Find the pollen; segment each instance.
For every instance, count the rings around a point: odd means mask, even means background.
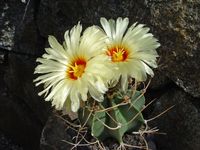
[[[109,48],[107,52],[106,52],[108,56],[110,56],[113,62],[123,62],[127,60],[128,56],[128,50],[120,46],[116,46],[116,47]]]
[[[69,64],[69,70],[68,68],[67,74],[70,79],[76,80],[82,76],[85,71],[86,66],[86,62],[85,59],[81,58],[76,59],[75,62],[74,60],[70,66]]]

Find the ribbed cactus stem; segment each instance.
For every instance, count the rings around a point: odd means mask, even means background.
[[[90,109],[86,108],[81,109],[79,112],[79,118],[82,123],[85,123],[87,119],[87,125],[91,130],[92,136],[93,136],[100,140],[103,140],[108,137],[112,137],[116,139],[119,143],[123,143],[123,139],[122,141],[123,136],[126,132],[133,131],[138,131],[144,122],[144,120],[141,111],[144,106],[145,102],[145,99],[141,91],[132,91],[130,90],[125,93],[126,92],[120,92],[112,93],[112,95],[107,95],[103,103],[96,103],[97,107],[93,106],[95,105],[90,105]],[[92,112],[88,110],[93,110],[93,112]],[[95,108],[100,108],[98,109],[93,109]]]

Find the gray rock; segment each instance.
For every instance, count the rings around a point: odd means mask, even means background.
[[[40,121],[29,107],[29,106],[24,103],[24,101],[17,96],[13,96],[9,90],[8,89],[4,80],[3,80],[5,75],[5,71],[8,70],[7,62],[2,63],[4,64],[0,64],[0,132],[0,149],[3,150],[10,150],[19,149],[11,143],[10,143],[8,138],[8,142],[1,133],[2,132],[7,136],[13,139],[14,142],[19,144],[19,145],[23,146],[23,148],[31,150],[37,150],[39,146],[39,142],[40,134],[42,128],[42,124],[41,121]],[[16,77],[15,80],[19,80]]]
[[[166,86],[172,82],[164,73],[160,71],[160,68],[158,68],[154,70],[154,74],[155,74],[153,78],[152,78],[150,83],[149,88],[154,90],[158,89],[158,90]]]
[[[53,35],[60,39],[63,39],[63,35],[65,31],[69,29],[80,21],[83,25],[84,27],[95,24],[99,24],[99,21],[100,17],[115,18],[119,16],[123,17],[127,16],[130,18],[131,22],[136,20],[142,22],[140,23],[144,23],[147,19],[146,18],[147,14],[149,14],[149,10],[148,9],[144,9],[140,0],[133,1],[125,0],[121,1],[113,0],[109,0],[101,1],[95,0],[91,1],[87,0],[80,1],[68,0],[69,1],[61,0],[56,1],[52,0],[43,0],[40,4],[39,10],[37,16],[37,21],[40,33],[45,37],[49,35]]]
[[[14,41],[15,42],[14,49],[13,49],[15,52],[33,56],[37,56],[43,53],[44,52],[44,48],[45,40],[41,35],[40,37],[40,33],[39,33],[36,21],[36,17],[35,17],[37,10],[37,6],[39,2],[40,1],[34,0],[36,1],[28,0],[26,4],[24,6],[23,16],[19,26],[17,26]]]
[[[0,4],[0,48],[7,50],[11,50],[20,53],[32,55],[37,55],[43,52],[44,39],[40,36],[37,27],[35,20],[35,14],[36,8],[35,10],[38,1],[36,1],[28,0],[27,3],[23,3],[20,1],[13,2],[12,0],[8,0],[6,1],[1,1]]]
[[[50,106],[41,98],[39,98],[37,94],[39,89],[35,89],[33,82],[34,77],[33,72],[35,65],[35,55],[38,55],[42,53],[44,49],[44,40],[39,34],[35,20],[35,13],[37,9],[36,5],[38,1],[27,0],[27,3],[23,3],[20,1],[6,0],[8,1],[0,1],[0,104],[0,119],[1,117],[0,125],[0,129],[7,135],[13,138],[16,143],[20,143],[25,149],[31,150],[35,150],[39,149],[39,141],[42,127],[45,123],[50,111]],[[6,147],[5,150],[10,147]]]
[[[173,105],[175,105],[175,107],[169,111],[164,115],[151,122],[151,127],[157,126],[159,128],[159,132],[163,132],[167,134],[168,135],[158,135],[156,138],[156,142],[159,150],[196,150],[200,149],[200,141],[199,143],[200,135],[200,118],[199,107],[200,109],[199,99],[195,99],[180,89],[178,88],[174,88],[172,87],[162,96],[157,100],[153,114],[151,117],[155,116],[162,112],[168,108]],[[193,101],[198,102],[195,104],[191,102],[195,102]]]
[[[0,130],[5,134],[11,137],[14,141],[22,146],[26,149],[35,150],[37,150],[39,146],[39,139],[42,126],[42,125],[34,115],[24,103],[19,99],[15,97],[12,97],[6,89],[2,90],[1,88],[0,93],[0,119],[1,117],[0,126]],[[2,143],[2,145],[0,144],[2,146],[6,147],[9,146]],[[5,150],[7,149],[3,149],[1,150]]]
[[[12,19],[10,18],[12,18],[11,11],[12,8],[10,8],[10,4],[7,2],[1,1],[0,4],[0,47],[4,49],[10,50],[12,49],[14,45],[14,41],[15,27]]]
[[[161,43],[161,48],[159,49],[160,57],[160,66],[159,70],[165,74],[168,78],[172,80],[180,87],[185,91],[195,97],[200,97],[200,80],[199,76],[200,68],[200,52],[199,48],[200,46],[199,42],[200,38],[199,33],[200,35],[200,25],[199,27],[200,18],[198,17],[200,14],[199,8],[200,4],[200,0],[174,1],[155,1],[147,0],[146,7],[150,8],[150,23],[153,27],[157,36],[158,36]]]
[[[40,120],[41,124],[45,123],[48,116],[49,115],[50,107],[49,103],[45,102],[42,97],[40,97],[36,94],[42,89],[36,88],[35,87],[33,81],[35,77],[33,73],[36,65],[35,60],[35,58],[32,58],[28,56],[23,56],[14,54],[10,54],[8,58],[9,66],[7,71],[5,75],[5,82],[12,93],[13,95],[17,97],[24,102],[38,119]]]
[[[72,146],[63,141],[66,140],[71,142],[72,137],[73,139],[73,135],[67,134],[66,129],[67,131],[67,124],[61,119],[55,115],[51,115],[53,116],[50,116],[44,127],[41,135],[40,144],[40,149],[43,150],[53,150],[57,149],[62,150],[67,150],[71,148]]]
[[[1,65],[5,63],[7,55],[7,53],[2,51],[0,51],[0,63]]]

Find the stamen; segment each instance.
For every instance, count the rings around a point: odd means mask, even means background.
[[[115,46],[117,47],[108,48],[110,49],[106,52],[108,56],[111,56],[112,61],[115,62],[122,62],[126,61],[126,60],[128,56],[128,50],[123,47],[119,46]]]
[[[73,61],[72,65],[68,65],[69,67],[68,71],[67,72],[67,76],[72,79],[75,80],[76,80],[82,76],[85,70],[86,65],[86,61],[82,58],[78,58],[74,61]]]

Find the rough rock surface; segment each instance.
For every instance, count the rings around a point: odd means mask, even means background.
[[[160,117],[152,122],[151,121],[151,126],[158,126],[160,132],[163,132],[167,134],[165,135],[160,135],[156,138],[158,149],[165,150],[196,150],[200,149],[200,141],[199,143],[200,135],[200,104],[198,103],[200,99],[196,99],[185,93],[184,92],[184,91],[179,88],[175,87],[171,87],[168,91],[157,100],[154,111],[151,117],[155,116],[159,114],[171,106],[175,105],[175,107],[173,108],[164,115]]]
[[[37,56],[43,52],[43,47],[40,46],[44,44],[44,41],[38,33],[35,18],[36,6],[38,1],[30,1],[27,3],[23,3],[20,1],[4,0],[0,2],[0,121],[0,130],[7,136],[20,145],[25,149],[32,150],[39,150],[39,141],[42,128],[46,120],[49,113],[49,105],[37,96],[37,91],[33,84],[33,69],[35,66],[35,60]],[[3,149],[5,150],[10,149],[9,144],[5,144]],[[0,142],[5,142],[1,138]]]
[[[28,0],[27,3],[22,3],[21,1],[13,2],[12,0],[8,0],[6,1],[1,1],[0,4],[0,48],[24,54],[35,55],[39,53],[41,54],[42,50],[41,50],[44,43],[44,41],[40,35],[38,31],[35,19],[35,14],[37,10],[36,8],[39,1],[35,0],[37,1]]]
[[[131,22],[138,21],[142,23],[146,23],[149,11],[148,9],[144,9],[143,3],[139,0],[133,1],[125,0],[121,1],[117,0],[107,0],[103,1],[93,0],[94,1],[86,0],[77,0],[79,1],[69,0],[68,1],[62,0],[57,1],[51,0],[45,0],[41,1],[37,16],[37,19],[39,30],[42,36],[46,37],[51,34],[55,36],[60,39],[63,39],[63,35],[65,31],[69,29],[73,26],[80,20],[84,27],[95,24],[99,24],[100,17],[113,18],[117,18],[118,16],[125,17],[130,17]]]
[[[63,141],[64,140],[71,141],[74,135],[72,134],[70,135],[66,133],[67,125],[64,121],[55,115],[54,115],[50,117],[49,117],[48,121],[47,121],[45,126],[42,132],[40,142],[41,143],[40,148],[42,150],[55,150],[53,149],[65,150],[70,149],[72,146]]]
[[[1,54],[5,57],[1,57],[4,59],[1,59],[2,63],[0,63],[0,121],[0,130],[7,136],[11,138],[16,143],[20,144],[25,149],[33,150],[37,150],[39,146],[39,140],[43,124],[42,119],[44,122],[45,110],[45,106],[41,107],[42,105],[38,101],[37,105],[39,105],[36,107],[41,109],[41,110],[33,108],[36,106],[36,102],[34,107],[34,102],[30,96],[25,97],[25,93],[23,93],[23,87],[23,85],[25,89],[27,88],[22,84],[25,84],[28,75],[24,70],[21,74],[25,73],[26,77],[22,76],[20,77],[23,77],[20,81],[18,76],[17,78],[16,75],[10,74],[5,75],[5,72],[9,70],[9,67],[8,62],[10,62],[10,58],[9,60],[6,52],[1,52]],[[2,138],[1,140],[0,138],[0,149],[5,150],[11,150],[11,146],[13,146],[9,142],[6,144],[6,140]],[[5,80],[3,80],[5,76],[10,77],[9,81],[12,82],[11,87],[14,88],[14,86],[16,91],[13,92],[11,91],[10,90],[6,84]],[[22,83],[15,87],[16,83],[11,81],[11,77],[15,79],[16,81]],[[24,90],[24,91],[28,92],[28,89],[31,89],[31,86],[28,86],[27,90]],[[19,91],[18,95],[12,93],[16,93],[18,89]],[[30,95],[34,93],[35,92],[28,94]],[[13,72],[16,69],[12,69]],[[33,105],[27,105],[31,103]],[[1,148],[1,146],[3,147],[5,148]],[[21,65],[24,66],[24,64]]]
[[[11,11],[10,4],[8,3],[3,2],[5,1],[1,1],[0,4],[0,47],[5,49],[10,50],[12,49],[14,45],[14,41],[15,27],[13,21],[14,23],[13,17],[14,19],[14,16]],[[16,18],[16,15],[15,16]]]
[[[185,91],[195,97],[200,97],[200,80],[199,76],[200,68],[200,49],[199,51],[200,43],[199,44],[200,36],[200,25],[199,27],[200,18],[198,17],[200,14],[200,0],[187,0],[185,1],[151,1],[147,2],[146,6],[150,9],[150,23],[156,31],[162,46],[159,50],[161,55],[160,70],[172,80]]]
[[[37,118],[38,118],[42,125],[43,124],[44,124],[46,120],[45,118],[47,117],[48,111],[49,106],[46,104],[49,104],[42,99],[42,98],[37,95],[38,90],[41,90],[37,88],[36,89],[33,82],[34,78],[34,74],[33,74],[36,63],[35,62],[35,58],[32,58],[28,56],[23,56],[14,54],[10,54],[8,57],[8,61],[10,62],[4,78],[7,85],[9,89],[13,94],[15,96],[19,98],[24,102],[26,103],[26,104]]]

